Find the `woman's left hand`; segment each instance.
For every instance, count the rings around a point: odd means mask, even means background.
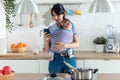
[[[54,50],[57,51],[59,51],[65,48],[65,44],[62,42],[57,42],[55,46],[54,45]]]

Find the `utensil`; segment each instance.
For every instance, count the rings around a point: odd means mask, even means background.
[[[20,24],[17,25],[19,26],[23,26],[22,21],[22,15],[20,13]]]
[[[64,61],[63,60],[64,64],[65,64],[70,68],[77,72],[80,72],[70,64],[68,62]]]
[[[30,28],[33,28],[32,16],[32,14],[30,14],[30,23],[29,24]]]
[[[76,69],[80,72],[72,71],[71,70],[71,75],[73,80],[92,80],[93,76],[93,74],[94,74],[99,70],[97,69],[85,69],[79,68],[81,69]]]
[[[74,13],[73,8],[72,10],[71,5],[70,3],[70,7],[71,8],[67,9],[66,10],[67,15],[73,15]]]
[[[80,15],[82,15],[82,12],[80,8],[79,9],[80,5],[77,6],[79,7],[75,10],[75,14]]]

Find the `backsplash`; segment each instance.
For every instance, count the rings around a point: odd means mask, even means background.
[[[107,34],[106,25],[110,24],[114,24],[115,25],[117,29],[117,33],[119,34],[117,40],[118,38],[120,43],[120,36],[119,38],[120,29],[120,25],[119,20],[120,22],[119,18],[120,20],[119,10],[118,13],[89,13],[87,12],[88,6],[86,5],[81,5],[80,8],[83,12],[83,14],[82,16],[76,15],[68,16],[67,14],[67,18],[68,18],[73,22],[76,27],[76,30],[78,34],[80,42],[80,47],[74,50],[81,51],[93,51],[95,50],[93,42],[93,39],[98,36],[102,36],[100,35],[107,37],[106,32]],[[48,8],[52,6],[47,5],[49,6],[39,6],[40,12],[40,14],[37,14],[37,19],[36,17],[35,19],[33,14],[33,19],[34,27],[32,28],[29,27],[30,15],[28,14],[22,14],[22,20],[23,26],[18,26],[18,25],[20,22],[20,17],[18,13],[17,15],[14,22],[14,26],[15,26],[13,31],[11,32],[13,33],[7,33],[8,45],[8,50],[10,50],[10,45],[11,43],[24,42],[28,44],[28,50],[39,49],[41,51],[42,51],[43,45],[43,35],[40,36],[40,30],[41,30],[46,27],[47,27],[53,23],[55,22],[51,21],[49,25],[46,25],[43,23],[47,22],[45,18],[45,13],[50,9]],[[71,7],[71,8],[75,9],[77,7],[78,9],[78,6],[74,7],[75,6]],[[48,18],[51,20],[49,17],[51,16],[49,15],[47,15],[47,19]],[[69,8],[69,6],[65,6],[65,8]],[[117,5],[116,8],[120,7],[120,6]]]

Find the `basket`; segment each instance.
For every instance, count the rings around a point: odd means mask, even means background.
[[[18,51],[18,49],[16,48],[11,48],[11,52],[13,53],[17,53]]]
[[[11,74],[1,76],[0,79],[1,80],[14,80],[15,76],[15,73],[11,73]]]
[[[11,48],[11,52],[14,53],[23,53],[27,51],[27,47],[22,47],[24,48]]]
[[[23,47],[25,48],[18,48],[18,53],[23,53],[27,51],[27,47]]]

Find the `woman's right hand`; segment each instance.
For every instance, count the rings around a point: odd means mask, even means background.
[[[50,46],[50,41],[51,35],[45,32],[44,33],[44,46],[43,50],[46,52],[49,52],[49,47],[50,49],[49,44]]]
[[[51,37],[51,35],[46,32],[44,32],[44,37],[45,41],[49,41]]]

